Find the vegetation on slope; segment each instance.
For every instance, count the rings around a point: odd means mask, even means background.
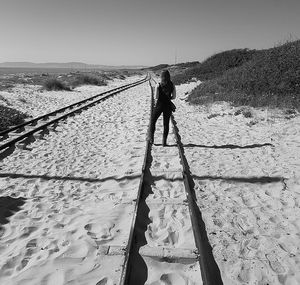
[[[275,107],[300,107],[300,40],[287,43],[277,47],[252,53],[252,59],[244,61],[240,66],[230,68],[218,76],[206,81],[192,91],[189,97],[189,101],[195,103],[200,103],[216,101],[229,101],[235,104],[240,105],[264,106],[271,105]],[[215,72],[218,74],[219,70]]]
[[[0,131],[2,131],[6,129],[10,126],[20,124],[24,122],[24,119],[28,117],[27,115],[23,113],[12,108],[6,106],[0,105]]]
[[[214,55],[210,57],[203,62],[189,68],[180,73],[173,75],[172,79],[175,84],[180,84],[188,82],[194,79],[203,81],[215,78],[221,75],[226,71],[232,68],[238,67],[251,60],[255,56],[261,52],[255,50],[243,49],[235,49],[233,50],[225,51]]]
[[[101,77],[93,75],[83,74],[79,75],[78,75],[72,84],[73,87],[75,87],[83,85],[90,85],[103,86],[107,85],[106,80]]]
[[[82,85],[95,85],[100,86],[107,85],[107,80],[112,80],[116,78],[122,80],[129,76],[138,75],[142,75],[145,73],[143,71],[134,69],[114,70],[105,71],[101,70],[84,70],[72,71],[64,72],[64,70],[60,71],[63,73],[57,72],[58,73],[53,72],[49,69],[50,73],[47,72],[47,70],[41,70],[37,69],[30,72],[19,73],[13,74],[0,74],[0,91],[5,90],[9,90],[14,87],[18,84],[31,85],[38,85],[42,87],[47,90],[69,90],[72,88]]]
[[[45,81],[43,86],[45,90],[50,91],[62,91],[60,90],[70,91],[71,89],[63,82],[55,78],[52,78]]]
[[[190,69],[200,64],[199,63],[198,61],[192,61],[194,62],[189,62],[181,63],[170,65],[166,64],[162,64],[148,68],[142,70],[147,70],[153,72],[159,77],[162,71],[162,70],[167,69],[171,72],[172,76],[172,79],[178,75],[180,75],[184,73],[187,69]]]

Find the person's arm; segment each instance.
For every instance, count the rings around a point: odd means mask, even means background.
[[[158,100],[159,94],[159,86],[157,83],[155,90],[155,99]]]
[[[176,98],[176,88],[174,84],[173,86],[173,90],[171,98],[172,100]]]

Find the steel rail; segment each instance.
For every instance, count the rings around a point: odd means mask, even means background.
[[[30,125],[37,122],[38,121],[54,115],[58,113],[62,112],[79,104],[83,104],[100,96],[102,96],[108,93],[113,92],[126,87],[132,85],[136,84],[145,80],[149,76],[146,76],[146,78],[139,80],[139,81],[120,86],[110,90],[108,90],[99,94],[93,96],[76,102],[51,112],[37,117],[25,122],[12,127],[0,132],[0,136],[4,136],[11,132],[12,132],[21,128],[27,125]]]
[[[92,97],[94,99],[97,97],[106,93],[110,93],[109,94],[77,108],[71,111],[44,123],[31,130],[20,133],[20,136],[18,136],[1,145],[0,146],[0,151],[7,148],[12,146],[16,143],[43,129],[44,129],[48,126],[53,124],[61,120],[66,118],[71,115],[75,114],[75,113],[84,109],[92,106],[99,102],[100,102],[116,94],[143,83],[148,81],[149,80],[148,75],[147,77],[143,79],[136,82],[113,89],[97,95]],[[81,103],[82,104],[86,102],[91,100],[91,98],[88,98],[88,99],[80,101]],[[50,113],[40,117],[43,118],[51,116],[50,115]],[[30,125],[32,121],[22,126],[22,127]],[[68,109],[70,107],[65,107],[64,110]],[[74,103],[76,104],[72,104],[72,107],[73,106],[79,103]],[[12,132],[11,129],[10,132]]]
[[[124,263],[123,263],[120,281],[119,285],[124,285],[128,283],[129,273],[129,269],[130,257],[134,244],[134,237],[139,206],[143,192],[144,183],[145,183],[144,179],[145,175],[147,162],[149,158],[149,156],[151,149],[149,138],[150,136],[150,129],[152,117],[154,100],[153,94],[153,90],[150,82],[151,78],[150,76],[149,80],[149,84],[151,89],[151,95],[150,114],[149,123],[147,133],[147,137],[145,153],[143,162],[142,171],[142,172],[138,189],[138,192],[134,210],[131,226],[129,237],[125,253]]]
[[[207,253],[207,247],[204,243],[203,229],[201,229],[200,224],[202,220],[201,214],[196,202],[196,199],[193,186],[192,177],[190,173],[189,166],[186,158],[184,152],[184,148],[179,134],[179,130],[173,114],[171,116],[171,121],[173,128],[177,146],[183,170],[182,171],[183,178],[187,199],[188,205],[192,226],[194,236],[195,244],[197,248],[199,256],[198,261],[199,261],[202,279],[204,285],[219,285],[223,284],[218,272],[216,272],[210,268],[210,262],[208,262]],[[158,82],[151,77],[150,80],[152,79],[156,84]]]
[[[189,167],[184,152],[183,146],[180,139],[179,132],[176,122],[172,113],[171,117],[171,121],[173,126],[174,133],[182,167],[183,168],[182,172],[188,205],[191,220],[195,243],[198,251],[199,257],[199,261],[202,279],[204,285],[218,285],[223,283],[216,283],[216,276],[211,274],[211,271],[209,267],[209,262],[207,262],[206,247],[203,242],[204,239],[201,233],[204,230],[201,230],[200,225],[201,216],[199,216],[199,210],[197,205],[194,191],[192,186],[191,180],[191,176],[189,171]]]

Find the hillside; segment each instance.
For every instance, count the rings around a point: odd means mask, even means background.
[[[208,77],[203,79],[209,79],[192,91],[188,99],[191,103],[203,103],[209,101],[229,101],[238,104],[245,104],[255,106],[264,106],[269,105],[281,107],[300,107],[300,41],[299,40],[266,50],[252,52],[249,54],[245,53],[244,59],[240,62],[237,61],[237,66],[230,67],[222,73],[222,68],[216,68],[215,72],[207,72]],[[202,65],[201,71],[205,70]],[[200,73],[199,78],[204,74]]]
[[[197,79],[202,81],[212,79],[217,77],[221,75],[226,71],[232,68],[240,66],[250,60],[255,56],[259,55],[262,52],[260,51],[245,49],[232,49],[234,50],[225,51],[214,55],[210,57],[203,62],[189,68],[180,73],[174,74],[173,79],[174,83],[177,84],[185,83],[193,79]]]

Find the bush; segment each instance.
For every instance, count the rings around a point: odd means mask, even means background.
[[[57,79],[49,79],[45,81],[43,86],[45,87],[43,88],[49,91],[62,91],[60,90],[70,91],[70,88],[64,84],[64,83]]]
[[[195,78],[202,81],[212,79],[217,77],[221,75],[226,71],[232,68],[240,66],[246,62],[250,61],[253,57],[258,55],[261,51],[252,50],[246,49],[232,49],[234,50],[225,51],[214,55],[210,57],[201,63],[195,62],[192,67],[182,71],[174,75],[172,79],[175,84],[180,84],[188,82]]]
[[[300,41],[290,42],[277,47],[265,50],[259,52],[250,60],[238,67],[231,68],[218,77],[210,80],[206,81],[192,91],[188,99],[192,102],[197,103],[203,102],[209,97],[209,101],[229,101],[237,105],[265,106],[284,107],[293,107],[300,108]]]
[[[0,131],[2,131],[6,129],[10,126],[20,124],[24,122],[24,119],[28,117],[29,116],[25,114],[12,108],[0,105]]]
[[[235,116],[242,114],[245,118],[252,118],[253,116],[252,112],[250,112],[252,111],[246,108],[239,108],[241,109],[237,109],[234,113]]]
[[[97,76],[83,75],[79,75],[81,76],[77,76],[77,77],[73,83],[72,85],[75,87],[78,86],[84,85],[88,85],[105,86],[107,84],[105,80],[103,78],[95,77]]]

